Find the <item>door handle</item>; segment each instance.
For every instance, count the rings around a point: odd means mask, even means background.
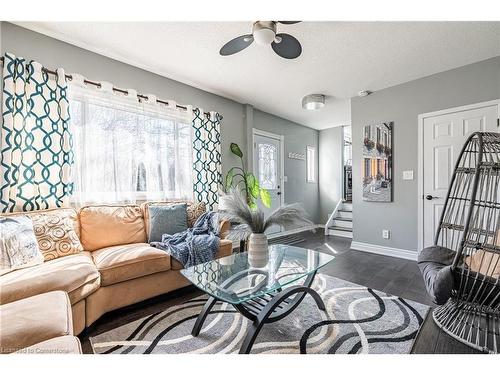
[[[281,195],[281,191],[280,193],[279,191],[275,194],[280,195]]]
[[[440,197],[430,195],[426,195],[425,198],[426,199],[428,200],[439,199]]]

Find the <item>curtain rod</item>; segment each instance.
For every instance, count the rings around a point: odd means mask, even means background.
[[[95,86],[99,88],[101,87],[101,83],[85,79],[84,78],[84,83],[86,84]],[[42,67],[42,71],[48,74],[55,75],[57,76],[57,72],[49,69],[45,67]],[[113,91],[119,92],[125,95],[128,95],[128,91],[124,89],[116,88],[118,87],[112,87]],[[156,98],[156,102],[162,104],[169,105],[168,101],[161,100]],[[142,94],[137,94],[137,97],[143,99],[147,101],[148,97]],[[176,104],[176,107],[180,109],[187,110],[187,107],[182,105]],[[71,80],[74,78],[69,74],[65,74],[66,79]],[[0,55],[0,63],[4,64],[4,57]],[[210,112],[204,112],[205,115],[210,116]]]

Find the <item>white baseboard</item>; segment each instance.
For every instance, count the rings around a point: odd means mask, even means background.
[[[315,224],[310,226],[305,227],[301,227],[285,231],[272,234],[268,236],[268,239],[271,239],[288,235],[295,234],[307,231],[318,229],[318,225]]]
[[[417,259],[418,253],[415,251],[389,247],[366,243],[354,241],[352,241],[351,245],[351,249],[367,252],[383,255],[401,258],[416,261]]]

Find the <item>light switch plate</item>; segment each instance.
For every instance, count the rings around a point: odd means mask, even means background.
[[[389,239],[390,237],[390,230],[383,230],[382,233],[382,237],[385,239]]]
[[[413,178],[413,170],[406,170],[408,171],[403,171],[403,180],[413,180],[414,176]]]
[[[285,174],[284,178],[284,182],[288,182],[288,178]]]

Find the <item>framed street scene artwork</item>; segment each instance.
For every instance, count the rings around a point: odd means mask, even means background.
[[[363,200],[374,202],[392,202],[392,136],[393,122],[385,122],[372,125],[368,125],[364,127],[363,153],[363,165],[362,169],[363,175]]]

